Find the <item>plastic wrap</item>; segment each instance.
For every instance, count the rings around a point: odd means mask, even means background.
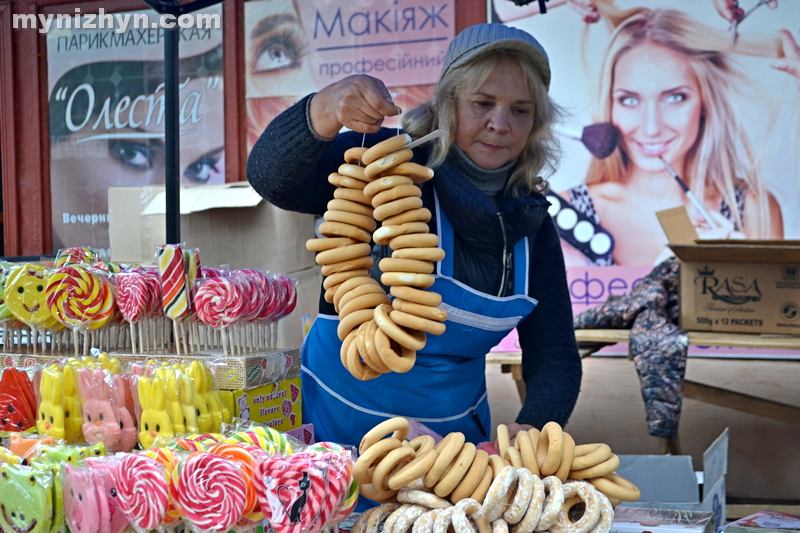
[[[85,367],[78,370],[80,388],[83,401],[83,417],[82,432],[87,442],[93,444],[101,442],[109,449],[115,449],[119,444],[121,436],[121,426],[118,415],[117,397],[111,392],[114,385],[113,377],[101,368],[92,370]]]
[[[3,504],[3,511],[0,515],[0,528],[4,531],[24,531],[28,533],[50,533],[54,512],[53,476],[49,469],[7,464],[1,464],[0,469],[0,500]]]
[[[33,384],[26,370],[8,367],[0,370],[3,374],[0,378],[0,431],[24,431],[36,425],[36,413],[37,409],[36,398]]]

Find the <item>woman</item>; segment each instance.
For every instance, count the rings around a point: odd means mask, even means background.
[[[550,128],[558,113],[547,94],[551,74],[546,54],[537,41],[526,32],[501,25],[485,24],[467,28],[452,41],[445,57],[443,71],[432,100],[405,115],[403,125],[414,139],[436,129],[447,129],[449,136],[416,150],[415,161],[435,167],[436,177],[422,185],[423,203],[435,214],[429,223],[448,255],[437,264],[435,289],[448,306],[447,332],[439,337],[430,335],[412,370],[404,374],[391,373],[364,383],[353,378],[339,361],[338,321],[332,307],[321,299],[320,312],[303,346],[304,419],[313,422],[319,439],[354,444],[379,421],[398,415],[409,417],[440,434],[461,430],[471,442],[488,441],[492,429],[486,397],[484,355],[516,325],[519,331],[524,376],[529,393],[516,421],[524,426],[541,427],[551,419],[565,425],[576,402],[582,375],[572,327],[572,315],[559,239],[542,192],[547,186],[539,173],[553,169],[555,147]],[[321,215],[334,192],[326,177],[341,165],[346,148],[372,145],[397,133],[380,127],[385,117],[400,113],[380,79],[354,75],[307,97],[275,119],[254,146],[247,163],[247,179],[264,197],[281,208]],[[389,255],[385,247],[375,247],[375,255]],[[343,126],[355,131],[338,133]]]
[[[581,214],[617,238],[613,253],[598,257],[585,248],[577,250],[565,244],[568,264],[585,264],[590,256],[594,264],[648,265],[656,263],[665,250],[666,241],[654,212],[680,205],[686,205],[702,238],[728,238],[735,237],[783,239],[783,223],[780,205],[765,186],[747,136],[739,122],[730,96],[741,79],[725,49],[730,48],[730,34],[704,26],[680,11],[639,8],[625,11],[613,9],[613,4],[604,0],[595,2],[600,12],[615,28],[605,54],[598,91],[598,114],[594,122],[612,122],[620,132],[618,147],[609,158],[592,160],[584,183],[561,194]],[[696,211],[664,163],[668,163],[702,202],[711,220]],[[772,52],[753,46],[740,37],[736,50],[761,55],[777,52],[773,43]],[[562,235],[569,242],[569,228],[560,228]]]

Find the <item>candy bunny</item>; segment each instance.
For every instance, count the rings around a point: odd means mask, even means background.
[[[50,486],[52,479],[46,470],[19,465],[2,464],[0,468],[0,529],[6,532],[50,533],[53,501]]]
[[[118,420],[120,427],[120,436],[119,441],[116,446],[112,447],[112,452],[130,452],[135,445],[138,437],[138,432],[135,419],[132,415],[128,405],[128,399],[132,397],[130,389],[130,382],[125,375],[114,375],[114,388],[113,392],[116,400],[115,406]]]
[[[163,382],[166,386],[167,394],[167,410],[171,420],[174,433],[179,434],[186,433],[183,413],[180,401],[180,393],[175,369],[168,367],[161,367],[157,370],[156,374]]]
[[[40,387],[41,400],[39,406],[39,413],[36,426],[39,434],[51,436],[56,439],[65,440],[63,395],[64,391],[64,382],[63,375],[56,365],[52,365],[42,372]]]
[[[160,437],[167,442],[174,436],[173,427],[167,411],[167,397],[166,388],[161,378],[155,377],[151,380],[144,376],[139,378],[138,385],[138,393],[139,401],[142,411],[139,426],[139,441],[144,449],[152,448],[156,437]]]
[[[78,396],[77,373],[75,367],[71,364],[66,364],[63,369],[63,384],[64,388],[63,393],[64,417],[65,439],[69,442],[76,442],[82,435],[82,423],[81,410]]]
[[[104,513],[98,502],[96,483],[91,471],[86,468],[80,468],[69,464],[65,466],[63,487],[64,507],[66,523],[72,533],[107,533],[109,528],[109,515],[107,506]]]
[[[203,393],[204,385],[204,376],[202,368],[199,362],[195,361],[190,364],[187,373],[192,381],[194,389],[194,399],[198,423],[199,432],[204,433],[208,433],[214,431],[219,431],[219,425],[212,430],[213,423],[214,421]]]
[[[117,413],[111,401],[111,388],[106,381],[106,375],[102,368],[92,371],[87,368],[81,368],[78,373],[83,402],[83,434],[87,442],[94,444],[102,442],[107,449],[113,449],[120,441],[120,425],[117,417]]]
[[[192,379],[183,371],[177,374],[177,379],[179,384],[180,394],[180,404],[184,417],[185,427],[187,433],[196,433],[200,431],[196,406],[194,385]]]

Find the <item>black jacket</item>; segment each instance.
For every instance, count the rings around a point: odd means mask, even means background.
[[[495,295],[513,294],[513,259],[510,254],[515,243],[528,236],[530,248],[529,295],[539,301],[538,307],[518,325],[523,364],[523,376],[529,393],[516,421],[540,427],[552,420],[565,425],[577,400],[581,377],[581,366],[572,326],[572,314],[561,247],[555,225],[547,213],[549,204],[542,194],[500,199],[497,205],[456,170],[448,161],[436,171],[434,179],[422,185],[424,205],[433,211],[433,190],[455,232],[454,278],[477,290]],[[280,208],[319,215],[323,214],[335,188],[326,178],[343,162],[344,151],[353,146],[370,146],[398,132],[385,128],[376,134],[363,136],[354,132],[341,133],[333,140],[320,139],[311,129],[306,115],[309,96],[273,120],[252,149],[247,165],[247,177],[253,187],[266,199]],[[332,306],[320,298],[320,313],[336,314]],[[416,150],[414,160],[425,165],[427,154],[425,150]],[[436,231],[435,218],[428,222],[432,232]]]

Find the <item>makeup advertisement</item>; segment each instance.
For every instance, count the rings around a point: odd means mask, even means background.
[[[559,131],[563,154],[558,170],[550,177],[552,213],[558,225],[568,268],[574,310],[578,312],[605,302],[609,296],[626,294],[636,282],[671,254],[656,212],[684,205],[700,237],[714,239],[800,239],[798,160],[798,96],[800,92],[800,34],[794,21],[800,20],[800,2],[741,0],[735,18],[729,13],[726,0],[553,0],[544,14],[539,13],[538,2],[519,7],[509,0],[491,0],[488,8],[493,19],[532,33],[548,52],[552,71],[551,97],[563,108],[565,116]]]
[[[174,21],[165,20],[153,11],[107,14],[105,18],[79,14],[54,20],[47,34],[51,162],[53,249],[75,246],[91,246],[102,251],[109,248],[107,190],[113,186],[162,185],[165,179],[163,26],[180,22],[179,73],[180,185],[224,184],[224,108],[221,7],[215,6]]]
[[[360,0],[356,2],[333,1],[255,0],[245,2],[245,52],[248,131],[247,140],[249,149],[274,117],[306,95],[353,74],[366,74],[382,80],[389,89],[396,104],[406,110],[428,100],[441,71],[441,66],[448,44],[455,34],[455,4],[453,0],[430,1],[422,0]],[[385,127],[398,127],[401,117],[391,117],[384,122]]]

